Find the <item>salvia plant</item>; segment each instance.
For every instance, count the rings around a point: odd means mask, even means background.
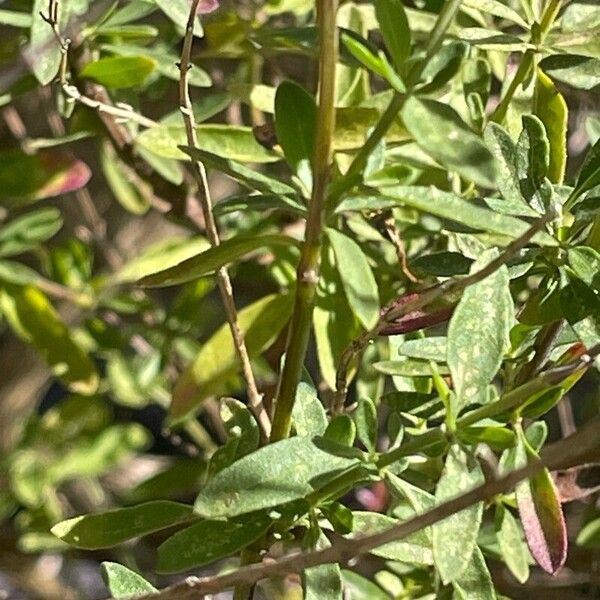
[[[0,302],[5,384],[1,384],[0,515],[25,563],[29,554],[100,552],[102,573],[112,598],[198,599],[232,589],[234,598],[378,599],[480,599],[537,597],[564,565],[590,586],[591,558],[600,547],[600,512],[579,475],[600,459],[599,395],[600,311],[600,125],[597,112],[600,77],[600,7],[595,2],[550,0],[268,0],[7,0],[1,3]],[[536,573],[536,592],[527,586],[531,571]],[[545,445],[549,422],[556,442]]]

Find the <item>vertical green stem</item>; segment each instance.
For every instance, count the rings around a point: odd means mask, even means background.
[[[319,99],[315,148],[312,162],[313,186],[306,225],[305,237],[298,269],[295,301],[288,336],[285,360],[280,379],[270,441],[276,441],[288,437],[291,427],[291,416],[297,388],[308,345],[320,269],[322,236],[324,224],[326,197],[329,183],[332,154],[332,140],[335,124],[335,71],[338,54],[338,37],[336,25],[337,0],[317,0],[317,25],[319,33]]]

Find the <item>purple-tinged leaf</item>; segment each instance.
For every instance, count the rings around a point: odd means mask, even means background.
[[[568,543],[566,526],[561,506],[555,486],[548,470],[544,469],[529,479],[522,482],[516,487],[516,496],[521,521],[528,546],[534,559],[549,574],[556,574],[564,564],[567,556]],[[517,464],[522,464],[525,452],[524,446],[520,443],[517,447]],[[527,448],[527,454],[534,454],[533,450]]]
[[[47,150],[34,155],[28,155],[19,151],[9,151],[0,154],[0,204],[9,206],[34,202],[47,198],[53,197],[77,190],[86,185],[91,176],[91,170],[85,163],[75,158],[69,153],[53,150]]]
[[[200,0],[200,1],[196,10],[196,14],[208,14],[216,10],[219,6],[219,0]],[[190,5],[192,1],[190,0]]]

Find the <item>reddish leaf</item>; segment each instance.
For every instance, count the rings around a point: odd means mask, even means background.
[[[219,0],[200,0],[196,12],[198,14],[207,14],[212,12],[216,10],[219,6]]]
[[[0,154],[0,203],[11,205],[33,202],[74,191],[86,185],[91,176],[91,171],[85,163],[75,158],[70,154],[62,151],[49,150],[33,155],[29,155],[19,151],[9,151]]]
[[[397,318],[383,329],[380,334],[384,336],[401,334],[410,332],[429,327],[447,321],[452,315],[457,302],[439,301],[426,308],[411,311]],[[381,316],[384,316],[392,310],[416,301],[422,293],[429,292],[432,288],[427,288],[420,291],[403,294],[381,310]]]
[[[566,559],[568,543],[566,526],[561,506],[555,486],[548,471],[544,469],[530,479],[520,483],[516,489],[517,502],[522,525],[528,545],[532,555],[538,564],[548,573],[555,574],[564,564]]]

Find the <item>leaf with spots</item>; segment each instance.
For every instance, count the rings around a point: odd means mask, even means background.
[[[471,556],[475,548],[483,511],[483,504],[481,502],[448,517],[432,526],[433,554],[434,562],[442,580],[445,584],[458,580],[468,567]],[[475,459],[464,452],[457,444],[450,448],[441,477],[436,487],[435,495],[436,503],[440,504],[463,494],[484,482],[483,472]]]
[[[117,599],[126,598],[130,598],[135,595],[143,595],[159,591],[141,576],[135,572],[117,563],[109,562],[103,562],[101,565],[102,576],[113,598]]]
[[[210,480],[198,496],[195,505],[195,511],[206,518],[229,517],[276,506],[303,498],[326,483],[333,477],[343,470],[358,464],[357,460],[333,455],[320,448],[315,441],[305,437],[293,437],[264,447],[242,458],[218,473]]]
[[[451,374],[459,409],[477,401],[481,396],[498,371],[505,350],[509,345],[509,333],[513,317],[513,304],[509,288],[509,275],[506,265],[502,267],[480,282],[467,288],[452,317],[448,330],[447,353],[447,361]],[[483,254],[473,265],[472,272],[478,271],[497,256],[497,251],[491,250]]]
[[[476,546],[469,562],[466,568],[462,574],[453,584],[455,593],[453,597],[457,600],[496,600],[496,595],[493,583],[483,555],[480,549]]]

